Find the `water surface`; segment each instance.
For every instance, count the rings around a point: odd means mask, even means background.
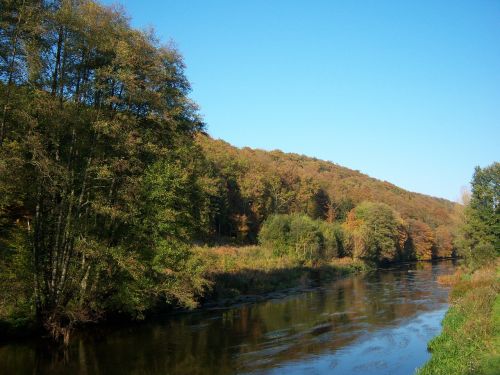
[[[363,275],[359,275],[323,285],[310,291],[278,299],[221,310],[203,311],[169,317],[162,320],[130,327],[101,330],[76,337],[66,351],[49,348],[45,342],[31,341],[0,346],[0,374],[181,374],[185,375],[226,374],[411,374],[428,359],[427,342],[440,331],[440,323],[447,309],[447,289],[436,282],[437,275],[453,273],[453,263],[448,261],[433,264],[429,263],[408,264]]]

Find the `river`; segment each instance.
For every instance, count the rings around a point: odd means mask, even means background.
[[[436,276],[453,273],[454,265],[450,260],[436,263],[414,263],[354,276],[326,284],[302,293],[227,309],[202,310],[192,313],[179,314],[150,322],[126,327],[100,329],[78,335],[66,350],[51,349],[45,341],[31,340],[0,346],[0,374],[180,374],[184,375],[211,374],[221,375],[228,374],[411,374],[428,360],[427,342],[441,331],[440,324],[447,309],[448,289],[437,283]]]

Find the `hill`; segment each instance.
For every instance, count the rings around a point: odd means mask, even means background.
[[[380,202],[388,205],[400,214],[403,219],[426,224],[435,231],[438,227],[450,227],[457,204],[447,200],[405,190],[388,182],[376,179],[362,173],[330,162],[292,153],[285,153],[278,150],[270,151],[248,148],[237,148],[222,140],[216,140],[201,134],[197,139],[210,166],[212,192],[213,222],[214,235],[253,241],[262,222],[271,214],[294,213],[304,213],[314,218],[330,221],[344,221],[349,211],[362,201]]]

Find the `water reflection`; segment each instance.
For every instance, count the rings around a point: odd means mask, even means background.
[[[40,342],[12,344],[0,347],[0,373],[13,374],[231,374],[239,373],[344,374],[410,373],[427,360],[426,342],[439,331],[441,320],[446,310],[447,290],[436,283],[437,275],[452,272],[453,266],[450,261],[437,264],[425,263],[408,265],[344,279],[302,294],[226,310],[208,311],[176,316],[159,322],[139,325],[125,329],[101,330],[75,339],[66,351],[55,350]]]

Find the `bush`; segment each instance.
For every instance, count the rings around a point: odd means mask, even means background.
[[[322,258],[323,246],[323,236],[320,230],[318,222],[306,216],[294,216],[291,217],[290,229],[290,233],[289,237],[294,257],[295,257],[301,260],[309,260],[314,261]]]
[[[472,269],[476,269],[481,267],[492,261],[497,257],[497,253],[494,247],[491,243],[481,242],[476,246],[466,258],[467,263]]]
[[[271,215],[264,223],[259,234],[259,242],[267,248],[272,250],[273,256],[282,256],[289,253],[289,245],[290,227],[291,219],[289,215]]]
[[[327,223],[319,220],[314,220],[305,215],[272,215],[264,222],[259,235],[259,242],[266,248],[272,251],[273,256],[289,256],[302,261],[311,261],[328,260],[337,257],[343,253],[342,241],[343,235],[340,225]]]
[[[326,259],[330,259],[339,257],[344,255],[343,240],[343,232],[340,224],[336,223],[331,223],[323,222],[320,224],[320,228],[323,238],[323,257]]]

